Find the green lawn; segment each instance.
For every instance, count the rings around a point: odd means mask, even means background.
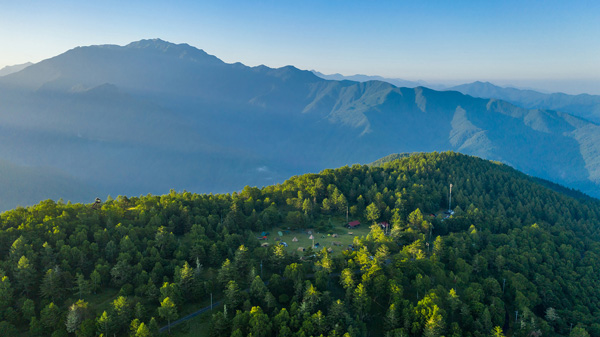
[[[286,233],[286,228],[277,227],[269,231],[268,239],[265,241],[261,240],[260,243],[267,243],[270,245],[278,244],[280,242],[285,242],[289,245],[286,249],[290,254],[294,252],[302,256],[304,253],[297,250],[300,247],[307,249],[311,247],[313,243],[309,238],[312,235],[307,232],[311,231],[314,238],[314,243],[319,243],[318,251],[324,248],[333,248],[333,255],[341,254],[342,250],[347,249],[349,244],[352,244],[355,236],[366,236],[370,231],[369,225],[361,222],[359,227],[351,230],[344,227],[345,223],[338,220],[332,222],[334,226],[331,230],[324,232],[318,232],[313,228],[309,228],[298,230],[288,230],[290,233]],[[333,242],[340,242],[341,246],[335,246]],[[283,237],[278,235],[278,231],[282,231]],[[299,240],[296,242],[292,241],[295,236]],[[256,236],[259,237],[261,233],[257,231]],[[275,238],[281,238],[281,241],[275,241]],[[333,237],[332,234],[337,234],[337,237]]]

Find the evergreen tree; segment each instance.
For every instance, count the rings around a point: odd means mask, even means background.
[[[164,319],[168,321],[169,330],[169,334],[171,330],[170,324],[171,326],[171,321],[177,318],[178,317],[177,310],[175,303],[171,301],[169,297],[167,297],[161,302],[161,306],[158,308],[158,312],[160,316]]]
[[[152,335],[151,331],[150,330],[145,324],[144,322],[141,322],[138,327],[135,334],[135,337],[151,337]]]

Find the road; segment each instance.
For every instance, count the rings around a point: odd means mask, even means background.
[[[164,326],[159,329],[159,333],[163,333],[169,330],[169,327],[173,327],[179,324],[191,319],[196,316],[211,310],[211,306],[210,305],[208,306],[200,309],[188,315],[173,322],[169,325]],[[221,300],[220,300],[213,303],[212,307],[214,307],[218,306],[221,302]]]
[[[210,305],[200,309],[188,315],[173,322],[169,325],[164,326],[159,329],[159,333],[163,333],[169,330],[169,327],[174,327],[197,316],[212,309]],[[218,300],[213,303],[212,308],[218,306],[223,300]],[[339,277],[341,273],[331,273],[328,277]],[[315,274],[307,274],[304,278],[313,278]],[[265,281],[265,285],[269,285],[269,281]],[[244,292],[248,292],[249,288],[243,290]],[[355,273],[360,273],[360,269],[359,271],[355,271]],[[283,277],[282,280],[286,280]]]

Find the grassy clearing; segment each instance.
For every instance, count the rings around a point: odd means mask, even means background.
[[[345,228],[344,225],[346,224],[344,219],[332,219],[333,228],[325,232],[318,232],[312,226],[305,229],[295,230],[287,230],[287,228],[277,227],[269,231],[268,239],[265,241],[261,240],[260,243],[267,243],[270,245],[278,244],[280,242],[285,242],[289,245],[286,249],[290,254],[294,252],[300,255],[305,254],[297,249],[301,247],[307,249],[313,245],[313,240],[308,238],[312,235],[307,233],[310,231],[314,237],[314,243],[319,243],[318,250],[325,248],[332,248],[334,255],[340,254],[343,250],[347,249],[349,244],[352,244],[355,236],[366,236],[370,231],[369,225],[362,222],[358,228],[352,229]],[[341,246],[335,246],[333,242],[340,242]],[[295,236],[299,240],[296,242],[292,241]],[[256,236],[259,237],[261,233],[256,231]],[[281,231],[283,235],[279,236],[277,231]],[[281,240],[275,242],[275,238],[280,238]],[[333,237],[333,234],[337,234],[337,237]]]
[[[83,300],[89,303],[89,308],[93,311],[101,313],[110,309],[112,303],[119,295],[119,289],[110,288],[106,288],[100,292],[96,294],[89,294],[84,296]],[[71,301],[74,303],[78,299],[74,297]]]

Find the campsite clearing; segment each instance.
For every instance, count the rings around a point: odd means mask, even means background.
[[[286,251],[290,254],[296,253],[301,256],[304,254],[297,249],[300,247],[307,249],[312,246],[313,240],[309,238],[312,234],[314,238],[314,244],[320,244],[314,250],[321,250],[324,248],[332,248],[334,255],[338,254],[347,249],[350,244],[352,244],[355,236],[366,236],[370,231],[370,227],[363,225],[351,230],[339,225],[326,232],[318,232],[313,228],[309,228],[293,230],[288,230],[285,228],[273,228],[272,233],[282,232],[283,236],[273,235],[269,235],[266,241],[271,246],[283,242],[287,243]],[[295,237],[299,241],[292,241]],[[281,239],[275,242],[276,237]],[[331,234],[337,234],[336,238]],[[350,232],[354,233],[351,235],[347,234]],[[262,233],[256,233],[257,236]],[[311,234],[308,234],[309,230]]]

